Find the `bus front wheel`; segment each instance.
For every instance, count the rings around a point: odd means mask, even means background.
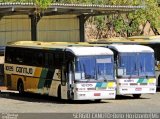
[[[24,92],[24,86],[22,81],[19,81],[18,84],[18,88],[19,94],[23,94]]]
[[[136,99],[140,98],[141,94],[133,94],[133,97]]]
[[[94,102],[99,103],[101,102],[101,99],[95,99]]]
[[[160,88],[160,75],[158,78],[158,83],[157,87]]]

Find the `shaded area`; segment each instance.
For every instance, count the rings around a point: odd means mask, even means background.
[[[116,96],[116,100],[140,100],[145,99],[149,99],[151,98],[147,98],[143,97],[143,93],[140,98],[135,98],[131,95],[118,95]]]
[[[160,92],[160,88],[156,88],[158,89],[155,91]]]
[[[21,95],[18,93],[4,92],[0,92],[0,98],[4,98],[9,99],[23,101],[30,102],[45,103],[50,103],[65,104],[90,104],[103,103],[107,103],[109,102],[104,102],[103,100],[99,102],[97,100],[97,102],[93,100],[80,100],[82,101],[74,100],[66,100],[60,99],[56,97],[47,96],[47,95],[34,94],[30,93],[26,93],[22,95]]]

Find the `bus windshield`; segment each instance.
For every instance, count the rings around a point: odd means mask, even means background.
[[[114,72],[113,65],[114,67],[113,61],[113,57],[111,56],[80,56],[78,57],[77,57],[75,69],[75,79],[78,80],[85,80],[89,79],[98,80],[104,80],[102,81],[107,80],[105,81],[109,80],[113,80],[114,78]]]
[[[139,56],[139,70],[140,76],[154,76],[155,75],[154,72],[155,74],[154,69],[154,54],[152,53],[140,53]]]
[[[152,53],[122,53],[119,55],[118,66],[118,76],[126,77],[131,76],[154,76],[154,54]]]
[[[137,63],[137,59],[136,55],[138,54],[135,53],[122,53],[119,55],[119,59],[118,62],[119,60],[118,65],[118,75],[121,76],[137,76],[138,74]]]

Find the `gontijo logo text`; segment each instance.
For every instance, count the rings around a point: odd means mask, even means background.
[[[18,65],[5,65],[5,70],[6,72],[10,72],[15,74],[28,75],[33,75],[34,73],[35,68],[33,67],[24,66]]]

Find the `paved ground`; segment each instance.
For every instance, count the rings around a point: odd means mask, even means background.
[[[132,96],[119,96],[118,99],[114,100],[103,100],[99,103],[96,103],[92,101],[77,101],[69,102],[65,100],[59,100],[56,98],[45,96],[29,94],[27,94],[24,96],[19,96],[19,94],[18,93],[14,93],[2,92],[0,95],[0,113],[69,113],[92,112],[97,112],[110,113],[114,112],[118,113],[125,112],[149,112],[147,113],[154,112],[160,112],[160,91],[155,94],[146,94],[142,95],[140,99],[135,99],[134,100]]]

